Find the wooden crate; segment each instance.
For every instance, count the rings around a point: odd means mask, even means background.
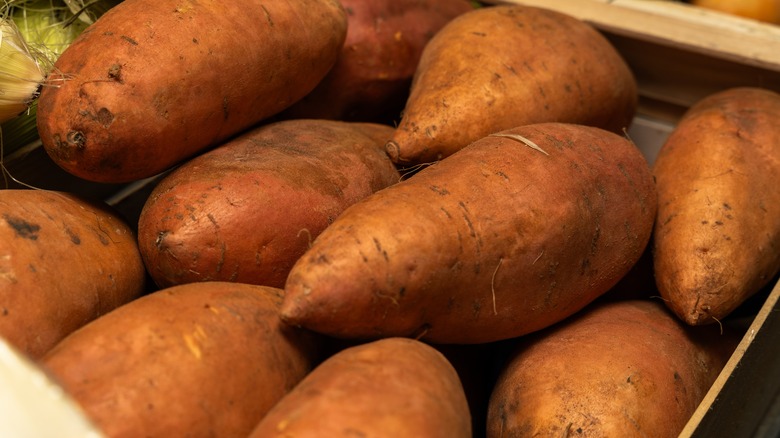
[[[708,94],[735,86],[758,86],[780,92],[780,27],[697,8],[683,3],[657,0],[481,0],[490,4],[516,3],[548,8],[569,14],[590,23],[604,34],[623,56],[636,75],[639,87],[640,103],[638,113],[628,133],[650,162],[685,110]],[[745,322],[745,335],[733,355],[680,436],[697,438],[724,437],[771,437],[780,436],[780,285],[776,278],[771,286],[756,296],[755,312],[750,313]],[[102,199],[119,210],[133,223],[156,179],[152,178],[127,185],[111,185],[87,182],[67,174],[53,163],[38,144],[31,144],[27,149],[7,158],[5,165],[16,179],[37,187],[59,189]]]
[[[590,23],[607,37],[626,60],[637,78],[640,100],[637,116],[628,132],[633,141],[641,148],[650,162],[683,113],[694,103],[712,93],[736,86],[756,86],[780,92],[780,27],[704,9],[684,3],[654,0],[497,0],[484,3],[499,4],[514,3],[547,8],[571,15]],[[776,280],[754,298],[756,311],[747,317],[744,337],[729,361],[680,436],[697,438],[726,437],[780,437],[780,281]]]

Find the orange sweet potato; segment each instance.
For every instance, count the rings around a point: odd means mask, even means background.
[[[311,248],[295,263],[288,277],[281,314],[284,321],[337,337],[416,336],[434,343],[482,343],[519,336],[542,328],[571,315],[615,285],[641,256],[650,238],[656,207],[656,194],[648,164],[639,150],[626,138],[598,128],[571,124],[543,123],[507,130],[484,138],[399,183],[382,190],[349,207],[315,239]]]
[[[387,338],[345,349],[326,359],[308,375],[268,413],[248,437],[252,438],[281,437],[287,438],[320,437],[415,437],[472,438],[469,408],[458,375],[446,358],[432,347],[416,340],[401,338]]]
[[[476,9],[454,18],[433,37],[423,51],[397,131],[386,147],[394,162],[412,164],[438,160],[488,134],[526,124],[545,122],[564,122],[591,125],[618,132],[629,126],[637,106],[637,84],[627,65],[610,42],[589,24],[559,12],[525,5],[500,5]]]
[[[517,340],[493,390],[488,409],[487,437],[575,436],[590,437],[677,437],[736,348],[739,337],[734,333],[721,334],[717,327],[691,327],[678,320],[660,301],[630,300],[610,302],[591,307],[559,325]]]
[[[163,289],[149,294],[97,319],[68,336],[41,360],[42,365],[108,437],[181,437],[246,436],[272,406],[301,380],[320,359],[314,335],[282,324],[277,317],[282,291],[274,288],[226,282],[200,282]]]
[[[689,109],[658,153],[653,169],[658,188],[659,204],[653,243],[654,272],[661,295],[680,318],[692,325],[712,323],[725,317],[769,282],[780,270],[780,191],[776,188],[780,177],[780,131],[776,123],[780,116],[780,95],[772,91],[754,88],[733,88],[708,96]]]
[[[112,209],[104,204],[63,192],[36,190],[0,189],[0,268],[0,336],[33,359],[43,355],[66,335],[103,314],[144,294],[146,276],[134,233],[126,222]]]
[[[399,118],[423,49],[434,34],[445,24],[455,17],[474,8],[468,0],[340,0],[347,13],[348,27],[346,39],[335,65],[312,92],[283,112],[282,116],[286,118],[321,118],[354,121],[391,122]]]
[[[99,182],[125,182],[152,176],[211,146],[216,145],[287,107],[311,91],[333,65],[346,36],[346,16],[338,0],[305,1],[295,0],[226,2],[214,0],[125,0],[103,15],[62,53],[40,95],[37,116],[39,133],[47,152],[57,164],[78,177]]]
[[[398,182],[400,175],[384,151],[384,143],[393,130],[387,125],[311,119],[281,121],[263,126],[186,162],[166,176],[154,189],[141,211],[138,228],[140,250],[150,275],[160,287],[197,281],[217,280],[259,284],[281,288],[293,263],[308,249],[310,242],[348,206],[378,190]]]

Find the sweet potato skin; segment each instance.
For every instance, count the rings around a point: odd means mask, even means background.
[[[777,128],[777,121],[780,117],[780,95],[769,90],[753,88],[733,88],[708,96],[689,109],[660,150],[653,167],[658,189],[659,205],[653,243],[654,272],[661,295],[678,316],[691,325],[708,324],[724,318],[769,282],[780,269],[780,193],[776,186],[780,178],[780,132]]]
[[[467,0],[340,0],[347,14],[348,28],[345,43],[334,66],[312,92],[283,112],[282,116],[286,118],[321,118],[339,120],[377,122],[388,123],[399,119],[423,49],[434,34],[453,18],[474,8]]]
[[[38,129],[46,150],[56,163],[71,173],[84,179],[102,182],[126,182],[152,176],[211,146],[215,145],[289,106],[313,89],[335,62],[346,35],[346,15],[337,0],[310,1],[298,0],[261,1],[251,0],[233,4],[217,1],[129,0],[116,6],[80,35],[57,60],[50,86],[43,87],[38,103]]]
[[[639,150],[625,138],[597,128],[570,124],[548,123],[516,128],[482,139],[418,173],[351,206],[317,237],[309,250],[293,266],[285,287],[286,294],[281,313],[283,320],[337,337],[413,336],[435,343],[482,343],[519,336],[544,327],[572,314],[616,284],[639,258],[649,240],[656,209],[656,196],[649,167]],[[534,150],[511,135],[529,139],[543,150]]]
[[[677,437],[735,349],[739,339],[734,333],[721,334],[718,327],[691,327],[678,320],[660,301],[640,300],[606,302],[587,309],[559,325],[518,340],[502,369],[489,401],[487,437],[559,436],[612,437],[622,436]]]
[[[134,234],[129,225],[114,211],[104,204],[63,192],[36,190],[0,189],[0,276],[0,336],[33,359],[42,356],[66,335],[103,314],[144,294],[146,275]]]
[[[637,85],[630,69],[609,41],[588,24],[559,12],[525,5],[500,5],[472,10],[453,19],[434,36],[423,51],[397,131],[387,146],[389,155],[396,163],[413,164],[438,160],[488,134],[522,125],[543,122],[564,122],[591,125],[620,133],[631,122],[637,106]]]
[[[263,126],[188,161],[167,175],[155,188],[141,211],[139,222],[139,246],[149,273],[159,287],[198,281],[233,281],[282,288],[291,266],[308,248],[312,240],[348,206],[369,195],[400,180],[399,172],[384,152],[384,143],[392,133],[392,127],[370,123],[353,123],[313,119],[282,121]]]
[[[443,355],[427,344],[412,339],[400,338],[387,338],[347,348],[326,359],[308,375],[266,415],[249,436],[253,438],[268,437],[302,438],[307,437],[417,437],[468,438],[472,437],[469,409],[463,389],[456,371]]]
[[[96,425],[109,437],[246,436],[268,410],[312,368],[318,353],[313,335],[282,324],[277,319],[282,290],[260,286],[223,282],[202,282],[162,289],[138,299],[94,321],[67,337],[41,360],[42,365],[83,408]]]

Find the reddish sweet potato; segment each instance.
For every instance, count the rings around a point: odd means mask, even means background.
[[[307,376],[267,414],[251,434],[249,438],[282,437],[288,438],[319,437],[415,437],[468,438],[472,437],[468,404],[457,373],[444,356],[433,348],[417,340],[398,338],[388,338],[342,350],[324,361]]]
[[[640,151],[624,137],[598,128],[569,124],[549,123],[524,126],[483,138],[438,163],[351,206],[317,237],[309,250],[294,265],[288,277],[282,317],[287,322],[339,337],[417,336],[435,343],[481,343],[518,336],[545,327],[574,313],[617,283],[640,257],[649,240],[656,209],[656,195],[649,167]]]
[[[472,10],[453,19],[436,34],[424,49],[398,129],[387,146],[391,158],[398,163],[430,162],[442,158],[488,134],[522,125],[541,122],[564,122],[591,125],[618,132],[630,125],[637,105],[637,87],[631,71],[614,47],[589,24],[559,12],[525,5],[501,5]]]
[[[736,347],[739,337],[731,333],[721,334],[717,327],[690,327],[680,321],[658,301],[637,301],[606,302],[592,307],[557,326],[522,338],[510,356],[494,388],[489,405],[487,434],[489,438],[535,436],[564,437],[572,436],[593,437],[677,437],[697,407]]]
[[[145,274],[135,235],[127,223],[113,210],[104,204],[62,192],[35,190],[7,190],[0,190],[0,268],[0,335],[19,350],[34,358],[40,357],[69,333],[101,315],[140,296],[144,292]]]
[[[387,125],[320,120],[288,120],[263,126],[187,162],[168,175],[157,185],[141,211],[139,222],[139,246],[150,275],[160,287],[197,281],[218,280],[267,285],[281,288],[293,263],[307,250],[312,240],[348,206],[378,190],[398,182],[401,176],[383,150],[384,143],[393,130]]]
[[[282,290],[265,287],[225,282],[201,282],[164,289],[142,297],[92,322],[68,336],[42,359],[42,364],[108,437],[183,437],[246,436],[272,406],[307,374],[319,358],[312,334],[286,326],[278,320],[278,311]]]
[[[654,272],[661,295],[680,318],[692,325],[705,324],[721,320],[764,286],[780,271],[780,191],[776,188],[780,177],[780,133],[777,122],[780,118],[780,95],[772,91],[753,88],[734,88],[711,95],[690,108],[660,150],[653,168],[658,187],[659,205],[653,244]]]
[[[354,121],[388,122],[397,120],[403,107],[423,49],[434,34],[445,24],[455,17],[474,8],[468,0],[340,0],[347,13],[348,29],[345,42],[336,64],[313,91],[282,114],[285,118],[319,118]]]
[[[78,177],[99,182],[125,182],[152,176],[211,146],[215,145],[288,107],[312,90],[334,64],[346,36],[346,15],[337,0],[294,0],[229,2],[213,0],[125,0],[103,15],[62,53],[54,67],[55,75],[49,78],[40,95],[37,116],[39,132],[46,150],[56,163]]]

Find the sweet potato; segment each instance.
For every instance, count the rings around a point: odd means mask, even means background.
[[[63,192],[19,189],[0,190],[0,279],[0,335],[16,348],[32,358],[38,358],[71,332],[103,314],[144,294],[146,276],[134,233],[126,222],[112,209],[105,204]]]
[[[780,95],[772,91],[754,88],[731,88],[706,97],[689,109],[658,153],[653,169],[658,188],[659,204],[653,242],[654,273],[661,295],[680,318],[692,325],[705,324],[721,320],[770,281],[780,270],[780,192],[776,187],[780,177],[780,131],[776,125],[780,115]]]
[[[629,126],[637,106],[637,87],[633,74],[614,47],[589,24],[557,11],[522,5],[501,5],[477,9],[458,16],[443,27],[424,48],[397,131],[387,146],[391,158],[398,163],[422,163],[440,159],[488,134],[522,125],[543,122],[564,122],[591,125],[618,132]]]
[[[126,182],[152,176],[211,146],[218,144],[287,107],[311,91],[333,65],[346,36],[346,15],[337,0],[306,1],[296,0],[226,2],[213,0],[125,0],[103,15],[66,49],[55,63],[53,76],[48,78],[38,101],[38,129],[45,148],[54,161],[69,172],[84,179],[102,182]]]
[[[544,123],[510,129],[479,140],[443,160],[351,206],[315,239],[311,248],[295,263],[288,277],[281,315],[285,321],[337,337],[414,336],[436,343],[482,343],[518,336],[545,327],[574,313],[614,285],[640,257],[649,240],[656,209],[656,195],[649,167],[640,151],[624,137],[598,128],[572,124]]]
[[[42,365],[108,437],[223,437],[246,436],[272,406],[307,374],[320,359],[313,334],[286,326],[278,320],[278,309],[282,291],[274,288],[226,282],[200,282],[160,290],[144,296],[97,319],[68,336],[41,360]]]
[[[457,373],[444,356],[430,346],[416,340],[400,338],[387,338],[345,349],[326,359],[308,375],[268,413],[248,437],[252,438],[279,437],[291,438],[314,437],[417,437],[472,438],[468,404]]]
[[[265,125],[187,162],[170,173],[157,185],[141,211],[138,228],[140,250],[150,275],[160,287],[197,281],[217,280],[259,284],[281,288],[293,263],[307,250],[312,240],[348,206],[378,190],[398,182],[401,176],[384,151],[384,143],[394,130],[387,125],[321,120],[288,120]]]
[[[313,91],[281,114],[286,118],[320,118],[353,121],[381,122],[388,123],[397,120],[403,107],[423,49],[433,35],[445,24],[455,17],[474,8],[468,0],[340,0],[347,13],[348,29],[344,45],[334,66]]]
[[[561,324],[518,340],[494,387],[488,410],[487,437],[575,436],[590,437],[677,437],[697,407],[736,347],[739,337],[731,332],[721,333],[717,327],[691,327],[678,320],[660,301],[629,300],[606,303],[591,307]]]

